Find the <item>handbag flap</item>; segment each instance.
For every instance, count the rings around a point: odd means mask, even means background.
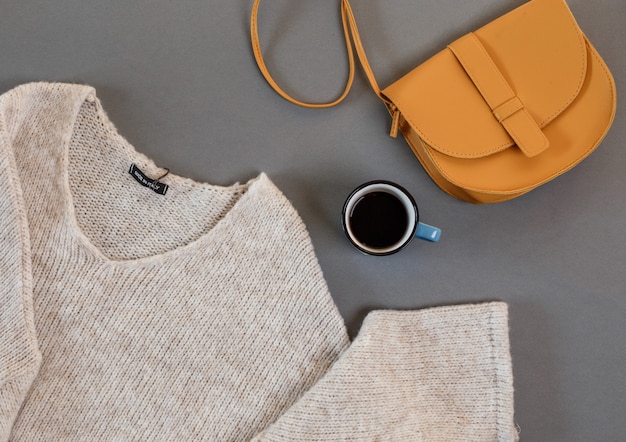
[[[428,145],[444,154],[460,158],[476,158],[486,156],[516,145],[528,156],[538,155],[550,144],[541,129],[568,107],[580,92],[587,72],[586,48],[583,35],[564,0],[532,0],[474,32],[462,37],[381,92],[394,104],[408,123]]]

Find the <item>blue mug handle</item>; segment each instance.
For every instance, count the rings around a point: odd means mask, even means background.
[[[424,240],[432,242],[438,242],[441,236],[441,229],[418,221],[418,225],[416,230],[415,237]]]

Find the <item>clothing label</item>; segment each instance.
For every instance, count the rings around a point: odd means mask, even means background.
[[[139,169],[135,164],[132,164],[130,168],[129,172],[135,179],[138,182],[144,186],[151,189],[158,194],[165,195],[168,189],[168,185],[160,182],[154,179],[147,177],[144,172]]]

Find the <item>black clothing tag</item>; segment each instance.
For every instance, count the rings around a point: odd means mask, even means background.
[[[165,195],[168,189],[168,185],[160,182],[154,179],[147,177],[144,172],[139,169],[135,164],[132,164],[130,168],[129,172],[135,179],[138,182],[144,186],[150,188],[155,192],[161,195]]]

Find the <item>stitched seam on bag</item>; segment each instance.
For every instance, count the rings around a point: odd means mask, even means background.
[[[435,142],[421,130],[418,129],[419,127],[413,119],[405,114],[403,114],[406,121],[409,122],[410,126],[416,130],[421,138],[425,140],[430,147],[442,153],[459,158],[468,158],[466,159],[481,157],[490,154],[497,153],[509,147],[512,147],[511,143],[504,143],[491,150],[477,153],[465,154],[460,154],[446,148]],[[581,69],[579,82],[575,91],[562,107],[557,110],[551,115],[537,125],[542,128],[563,112],[563,110],[570,106],[579,93],[583,83],[586,77],[587,69]],[[583,59],[586,59],[585,35],[579,27],[573,15],[565,3],[561,6],[565,8],[565,12],[567,13],[570,25],[579,39],[579,43]],[[602,61],[596,54],[592,55]],[[395,100],[398,103],[402,100]],[[404,106],[397,106],[401,109]],[[603,67],[604,71],[607,68]],[[453,54],[457,55],[452,51]]]
[[[606,135],[612,123],[615,113],[615,109],[613,109],[612,115],[606,127],[602,133],[586,151],[567,166],[561,169],[557,174],[541,183],[542,184],[568,171],[579,163],[594,151],[602,140]],[[612,80],[612,76],[610,72],[601,57],[594,51],[590,50],[591,55],[598,61],[609,82],[610,88],[611,101],[614,103],[616,98],[614,82]]]
[[[459,158],[476,158],[481,157],[499,152],[514,145],[514,143],[508,142],[499,145],[489,150],[478,152],[460,154],[444,147],[434,141],[421,130],[417,129],[419,126],[415,122],[412,117],[405,114],[403,114],[405,119],[413,129],[414,127],[419,134],[420,138],[424,139],[428,145],[442,153]],[[463,63],[459,60],[459,62],[469,78],[474,83],[473,79],[467,72]],[[451,51],[458,60],[459,56],[448,45],[447,49]],[[396,102],[400,102],[402,100],[396,100]],[[402,106],[398,106],[401,111]]]
[[[396,105],[404,118],[409,124],[409,126],[417,132],[419,137],[428,143],[428,146],[444,154],[458,158],[464,158],[466,159],[477,158],[500,152],[507,148],[511,147],[516,144],[512,142],[504,143],[490,150],[476,153],[459,153],[446,148],[442,146],[438,143],[432,140],[424,131],[419,129],[419,126],[412,117],[402,112],[404,106],[398,104],[403,100],[395,99]]]
[[[499,106],[516,97],[519,99],[512,88],[480,41],[474,33],[468,34],[476,44],[478,50],[484,54],[487,62],[499,78],[506,93],[510,96],[502,103]],[[482,91],[489,91],[484,87],[479,75],[477,75],[471,64],[466,62],[467,59],[462,55],[462,50],[460,54],[453,50],[453,52],[458,58],[468,75],[479,91],[485,101],[493,112],[498,106],[494,108],[489,102],[488,98],[489,94]],[[525,137],[520,137],[519,132],[513,124],[504,125],[503,122],[499,122],[503,127],[511,136],[519,149],[526,154],[526,150],[520,146],[520,141]],[[524,112],[524,118],[532,125],[538,126],[527,110],[524,104],[520,99],[522,106],[520,110]],[[545,141],[530,134],[539,140],[542,148],[539,153],[545,149]]]
[[[538,126],[543,127],[546,125],[569,107],[579,94],[586,77],[587,69],[580,69],[580,76],[578,80],[578,85],[570,97],[563,106],[558,109],[551,115],[545,118]],[[583,59],[587,58],[586,53],[586,49],[584,41],[584,34],[576,21],[567,4],[563,4],[570,26],[578,38],[579,49]],[[486,52],[482,44],[480,46],[482,50]],[[473,32],[471,31],[472,37],[476,38]],[[451,51],[456,55],[458,56],[455,51]],[[488,57],[492,63],[491,57]]]
[[[587,65],[589,63],[585,63],[585,69],[581,69],[578,85],[574,92],[562,107],[557,110],[551,115],[543,120],[539,125],[542,127],[547,124],[555,118],[568,107],[569,107],[580,92],[588,70]],[[578,25],[571,11],[564,0],[561,0],[562,6],[567,14],[571,26],[578,37],[580,50],[582,55],[585,60],[587,59],[586,52],[586,46],[584,42],[584,34]]]
[[[428,148],[430,146],[425,146],[424,152],[436,167],[439,173],[452,184],[466,191],[471,191],[491,195],[502,195],[521,194],[532,190],[556,178],[570,170],[578,164],[590,154],[597,147],[600,142],[606,135],[614,117],[615,112],[613,109],[613,116],[602,133],[590,147],[574,160],[538,183],[518,189],[510,190],[491,190],[468,186],[458,181],[451,178],[435,157],[431,155]],[[591,55],[598,61],[609,82],[611,92],[612,102],[615,102],[616,97],[614,84],[611,79],[611,75],[603,60],[594,50],[590,50]]]
[[[421,130],[415,129],[419,137],[423,139],[430,147],[444,154],[458,158],[463,158],[467,159],[483,157],[488,154],[492,154],[500,152],[505,149],[513,146],[515,143],[508,142],[500,145],[490,151],[475,153],[466,153],[460,154],[444,147],[433,141]],[[402,115],[412,128],[417,128],[418,126],[413,119],[405,114]]]
[[[509,195],[513,193],[518,193],[518,190],[512,191],[502,191],[496,190],[496,191],[470,187],[456,180],[449,176],[447,172],[430,152],[431,148],[428,144],[425,144],[421,137],[418,137],[420,142],[424,148],[424,152],[433,164],[438,172],[439,172],[446,181],[457,187],[458,187],[464,191],[472,191],[486,193],[493,195],[497,194],[500,195]]]
[[[557,109],[553,114],[543,120],[539,125],[539,126],[543,127],[554,119],[562,112],[569,107],[579,94],[586,76],[588,69],[580,69],[580,77],[578,81],[578,85],[574,92],[561,108]],[[578,25],[574,16],[564,0],[560,1],[567,14],[570,24],[578,37],[578,42],[582,56],[586,61],[587,57],[584,39],[584,34]],[[587,63],[585,63],[585,68],[587,67]]]
[[[448,47],[459,61],[464,70],[493,114],[494,107],[489,102],[487,97],[489,94],[482,91],[488,91],[473,68],[471,63],[467,62],[467,58],[463,55],[462,51],[456,51],[452,45],[448,46]],[[489,64],[501,81],[505,88],[506,92],[509,96],[506,101],[517,96],[493,61],[491,57],[480,42],[480,41],[472,31],[468,35],[476,44],[478,48],[484,55]],[[503,146],[509,146],[509,142],[496,148],[473,154],[476,156],[483,156],[500,151],[497,149]],[[515,144],[515,136],[512,136],[514,142]],[[508,128],[504,127],[504,129],[508,132]],[[499,122],[497,123],[501,125],[503,125]]]
[[[480,194],[493,196],[496,195],[503,197],[501,199],[492,201],[493,202],[505,201],[511,199],[511,195],[518,196],[533,189],[536,186],[532,186],[521,189],[509,190],[491,190],[472,187],[466,185],[450,177],[446,170],[441,167],[441,165],[431,153],[432,148],[429,145],[425,144],[423,139],[418,136],[418,139],[422,145],[424,154],[432,163],[432,167],[449,183],[465,192],[475,192]],[[418,153],[418,149],[409,142],[411,148],[421,162],[424,162],[422,158]],[[456,194],[442,187],[444,191],[454,197],[459,198]],[[470,197],[476,202],[480,202],[480,200],[474,197]],[[428,167],[425,166],[427,171],[428,171]],[[433,179],[437,183],[439,181]]]
[[[481,52],[485,55],[487,61],[502,82],[507,92],[510,96],[505,100],[505,102],[517,96],[506,79],[505,79],[500,70],[495,63],[480,41],[474,33],[470,33],[471,38],[476,42],[479,50]],[[466,65],[463,61],[461,63],[480,92],[492,111],[495,110],[484,96],[489,95],[482,92],[483,90],[487,91],[488,89],[483,87],[480,83],[478,75],[472,75],[469,71],[470,64]],[[458,59],[465,58],[461,55]]]
[[[578,85],[575,89],[575,91],[562,107],[557,110],[543,121],[538,125],[542,127],[552,120],[571,104],[574,99],[578,96],[586,75],[587,69],[581,69]],[[568,20],[574,32],[578,36],[580,52],[585,60],[586,58],[586,50],[583,39],[581,37],[582,31],[577,24],[573,15],[565,3],[561,6],[564,7],[569,20]],[[486,53],[490,63],[494,64],[493,61],[481,44],[479,44],[481,50]],[[480,41],[475,36],[474,31],[470,34],[480,43]],[[501,76],[501,72],[494,66]],[[504,80],[507,85],[509,84]]]
[[[510,135],[511,135],[519,149],[523,152],[528,156],[525,149],[521,147],[519,142],[517,140],[523,137],[519,137],[518,133],[513,126],[509,127],[504,127]],[[528,120],[532,124],[536,125],[536,123],[532,117],[525,109],[520,109],[523,113],[524,118]],[[533,138],[537,138],[541,143],[542,149],[540,149],[539,153],[547,148],[545,141],[540,138],[542,137],[535,137],[533,132]],[[538,131],[542,133],[541,129]],[[535,152],[534,148],[532,152]]]

